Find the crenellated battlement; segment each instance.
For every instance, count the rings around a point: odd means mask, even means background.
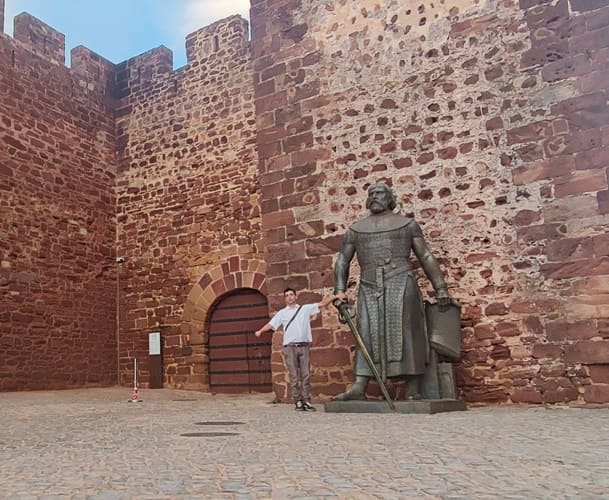
[[[192,64],[197,61],[216,55],[222,57],[242,51],[248,47],[248,35],[249,25],[248,21],[239,15],[234,15],[216,22],[206,27],[200,29],[190,34],[186,38],[186,52],[188,64]]]
[[[116,69],[116,65],[94,52],[81,45],[72,49],[70,54],[71,60],[71,68],[74,74],[81,78],[91,86],[96,87],[101,85],[104,88],[113,88],[115,79]]]
[[[140,88],[144,88],[173,71],[173,52],[165,46],[155,48],[120,63],[115,64],[80,44],[70,51],[70,62],[72,71],[90,85],[98,87],[102,84],[106,86],[112,84],[115,89],[115,95],[120,98]],[[185,43],[188,64],[192,65],[211,57],[225,58],[246,50],[249,44],[248,40],[249,22],[238,14],[218,21],[187,35]],[[14,18],[13,38],[27,50],[54,64],[65,66],[65,35],[28,13],[24,12]],[[5,0],[0,0],[0,26],[4,25]]]
[[[150,50],[116,65],[116,97],[120,98],[140,89],[147,87],[156,80],[159,76],[164,75],[173,71],[173,51],[162,45],[154,49]]]
[[[13,35],[14,39],[20,42],[33,52],[56,64],[65,65],[65,35],[25,12],[14,17],[14,28]]]
[[[71,68],[66,67],[64,51],[65,43],[64,35],[53,29],[27,13],[22,13],[14,19],[14,38],[3,34],[0,38],[0,58],[5,72],[15,75],[26,75],[36,80],[35,86],[39,82],[46,87],[48,92],[52,94],[65,96],[70,99],[89,103],[105,101],[113,95],[115,76],[115,65],[97,54],[82,46],[74,48],[71,53]]]
[[[148,86],[155,81],[158,77],[172,72],[173,68],[173,52],[165,46],[160,46],[137,56],[136,56],[116,65],[116,94],[118,98],[122,97],[138,89]]]

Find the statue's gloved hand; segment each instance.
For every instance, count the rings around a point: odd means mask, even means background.
[[[333,298],[332,304],[337,308],[343,303],[348,303],[347,294],[343,292],[339,292],[334,295],[334,300]]]
[[[338,293],[333,296],[335,297],[332,303],[335,308],[339,310],[339,321],[344,324],[347,323],[347,316],[352,319],[354,319],[356,315],[355,308],[348,305],[348,301],[347,296],[343,291]]]
[[[452,299],[448,292],[446,288],[438,289],[436,293],[437,301],[440,307],[440,311],[446,311],[451,303]]]

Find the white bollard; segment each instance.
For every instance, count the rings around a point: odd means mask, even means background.
[[[139,397],[138,383],[137,376],[137,360],[138,359],[134,358],[134,381],[132,394],[131,399],[127,401],[132,403],[137,402],[142,402],[142,401]]]

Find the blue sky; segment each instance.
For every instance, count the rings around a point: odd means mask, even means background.
[[[14,16],[25,11],[66,35],[66,64],[69,65],[69,53],[74,46],[83,45],[114,63],[118,63],[163,44],[174,52],[174,67],[178,68],[186,63],[185,44],[186,35],[227,16],[237,14],[249,19],[249,0],[5,0],[5,33],[12,36]]]

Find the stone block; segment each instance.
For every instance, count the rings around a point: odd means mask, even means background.
[[[583,76],[578,79],[578,85],[582,93],[590,93],[601,90],[605,90],[609,89],[609,69],[602,69],[595,71],[593,71],[587,75]]]
[[[546,204],[543,208],[543,215],[546,222],[555,222],[566,221],[572,219],[593,217],[599,215],[599,204],[597,200],[597,195],[593,194],[586,194],[579,196],[572,196],[554,200]]]
[[[558,60],[544,65],[542,71],[542,77],[544,81],[551,83],[570,78],[588,74],[591,69],[591,64],[589,59],[583,54],[577,54],[577,55]]]
[[[535,7],[541,6],[552,3],[552,0],[519,0],[519,5],[521,9],[529,9]]]
[[[285,226],[294,224],[294,215],[292,210],[284,210],[271,213],[264,214],[262,218],[262,224],[265,229],[274,229]]]
[[[542,66],[548,63],[554,62],[565,57],[568,52],[568,40],[558,40],[553,42],[539,46],[534,47],[523,53],[520,62],[520,68],[525,69],[537,66]]]
[[[543,398],[541,392],[537,390],[533,389],[517,389],[510,393],[510,400],[515,403],[543,403]]]
[[[521,143],[534,141],[553,136],[552,122],[547,120],[538,122],[529,124],[511,129],[507,130],[507,137],[508,145],[518,144]]]
[[[500,21],[496,14],[492,13],[493,14],[487,14],[460,22],[453,23],[450,34],[450,36],[454,38],[463,37],[467,37],[476,33],[483,32],[486,30],[491,29],[498,25]]]
[[[535,358],[541,358],[560,359],[562,352],[562,347],[557,344],[534,344],[532,352],[532,356]]]
[[[570,0],[570,5],[572,10],[576,12],[585,12],[600,9],[607,6],[606,1],[604,0]]]
[[[556,198],[562,198],[568,196],[607,190],[607,181],[604,171],[591,171],[589,172],[577,172],[566,177],[556,181],[554,189]]]
[[[594,92],[594,93],[572,97],[564,100],[552,105],[551,110],[552,114],[557,115],[563,114],[567,115],[574,112],[585,110],[594,110],[598,108],[605,108],[607,100],[604,92]]]
[[[25,45],[28,49],[44,58],[56,64],[65,65],[65,35],[59,32],[26,12],[23,12],[14,18],[13,37]]]
[[[597,198],[599,213],[604,215],[609,213],[609,190],[599,190],[597,194]]]
[[[569,130],[576,131],[582,131],[584,130],[600,128],[606,125],[609,121],[609,108],[605,105],[601,105],[591,109],[586,109],[572,112],[566,115],[566,119],[568,124]]]
[[[565,361],[570,364],[580,363],[585,364],[609,364],[609,341],[592,341],[582,340],[566,346],[565,347]]]
[[[600,148],[597,148],[581,152],[576,154],[575,159],[576,168],[579,170],[598,169],[609,168],[609,147],[604,147]],[[609,121],[609,114],[608,119]]]
[[[609,7],[605,2],[605,6],[599,8],[592,12],[586,13],[586,26],[589,31],[597,29],[602,28],[609,25]],[[598,0],[600,4],[603,0]]]
[[[347,366],[351,361],[350,352],[348,348],[339,348],[332,346],[327,348],[321,347],[312,349],[311,354],[312,364],[315,366]]]
[[[589,367],[590,377],[593,384],[609,384],[609,364],[605,364],[603,365],[592,365]]]
[[[517,227],[517,235],[519,239],[524,242],[529,243],[541,240],[555,240],[560,238],[563,236],[565,229],[563,225],[555,223],[549,223],[543,224],[522,227]]]
[[[609,274],[609,259],[605,258],[598,259],[585,259],[572,262],[559,262],[540,265],[541,273],[547,278],[559,279],[591,276],[599,274]]]
[[[575,283],[573,288],[575,293],[578,295],[598,295],[609,294],[609,277],[600,275],[598,276],[594,276],[588,277]],[[609,237],[609,235],[603,235],[604,238]],[[609,250],[605,249],[603,251],[607,252]]]
[[[593,249],[594,247],[592,238],[589,237],[585,238],[566,238],[555,241],[548,241],[547,250],[548,261],[558,261],[575,260],[593,257],[594,254]]]
[[[438,400],[400,401],[394,401],[395,411],[391,409],[386,401],[332,401],[324,403],[324,411],[328,413],[398,413],[421,414],[432,414],[451,411],[463,411],[467,409],[465,402],[460,400],[436,399]]]
[[[609,403],[609,384],[593,384],[585,387],[584,394],[584,400],[588,403]]]
[[[543,147],[546,155],[550,157],[566,155],[582,151],[586,151],[592,148],[599,148],[602,144],[602,140],[599,128],[595,128],[588,130],[584,130],[580,132],[574,131],[568,134],[555,135],[543,142]]]
[[[578,398],[579,394],[578,390],[574,387],[568,388],[560,388],[549,390],[544,391],[543,395],[543,399],[544,403],[552,404],[556,403],[572,401],[576,400]]]
[[[578,36],[573,37],[570,41],[570,48],[573,53],[595,50],[600,48],[609,47],[609,26],[601,28],[587,32]]]
[[[462,387],[461,389],[466,400],[470,403],[497,403],[506,402],[509,397],[508,393],[505,387],[498,385],[484,384],[486,385],[471,387]]]
[[[557,156],[557,157],[535,161],[524,166],[513,169],[512,173],[514,185],[522,185],[544,179],[551,179],[564,176],[575,170],[575,159],[571,156]]]
[[[519,226],[528,226],[540,220],[540,212],[526,209],[522,210],[515,214],[513,221],[514,225]]]

